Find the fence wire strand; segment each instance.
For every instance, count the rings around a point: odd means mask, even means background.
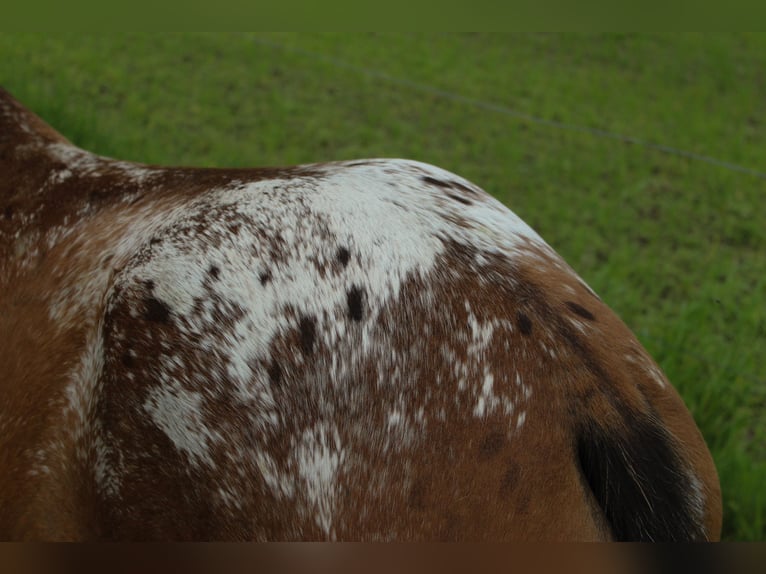
[[[283,44],[262,38],[256,37],[253,41],[259,45],[303,56],[309,59],[327,64],[414,91],[430,95],[471,106],[483,110],[501,114],[531,123],[561,130],[584,133],[597,137],[615,140],[624,143],[717,166],[732,171],[750,175],[766,180],[766,172],[747,167],[706,155],[646,140],[638,137],[622,134],[603,129],[547,119],[513,109],[509,107],[438,88],[430,85],[394,76],[382,71],[352,64],[331,56]]]

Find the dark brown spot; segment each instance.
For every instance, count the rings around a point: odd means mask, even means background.
[[[150,321],[164,323],[168,322],[170,311],[169,307],[164,303],[154,297],[147,297],[145,300],[145,305],[146,307],[144,317]]]
[[[153,291],[155,285],[154,281],[150,279],[151,280],[145,280],[143,283],[145,289],[149,292]]]
[[[303,316],[300,321],[300,340],[301,348],[304,354],[312,354],[316,335],[315,319]]]
[[[505,442],[505,437],[503,432],[497,431],[493,431],[486,435],[479,447],[479,455],[478,457],[480,461],[485,461],[497,456]]]
[[[340,247],[337,252],[337,258],[343,267],[346,267],[350,259],[350,253],[348,249],[344,247]]]
[[[444,188],[449,188],[452,186],[448,182],[441,180],[428,176],[423,176],[421,180],[430,185],[433,185]]]
[[[361,321],[363,314],[363,308],[364,290],[357,286],[353,286],[347,293],[347,300],[350,318],[355,321]]]
[[[529,336],[532,332],[532,323],[529,317],[524,313],[518,310],[517,315],[517,324],[521,333],[526,336]]]
[[[128,368],[132,368],[133,367],[135,362],[133,357],[128,353],[123,353],[122,358],[122,362],[124,366]]]
[[[211,277],[213,280],[217,280],[219,277],[220,271],[219,267],[215,265],[211,265],[211,266],[208,271],[208,273]]]
[[[422,179],[425,183],[445,189],[452,189],[474,194],[475,192],[466,186],[456,181],[444,181],[428,176],[423,176]],[[472,202],[455,194],[447,193],[450,198],[466,205],[471,205]]]
[[[265,285],[272,279],[272,275],[269,271],[265,271],[260,274],[259,278],[261,285]]]
[[[461,190],[467,193],[474,194],[476,194],[476,191],[465,185],[457,181],[452,181],[451,183],[453,187]]]
[[[161,239],[157,238],[158,237],[154,237],[150,239],[150,245],[155,245],[161,242]]]
[[[472,205],[471,201],[453,194],[447,192],[447,196],[454,200],[455,200],[465,205]]]
[[[102,190],[96,190],[88,192],[88,202],[91,204],[98,204],[102,202],[108,198],[108,193]]]
[[[591,321],[595,321],[595,316],[589,311],[587,309],[576,303],[568,300],[565,304],[570,310],[581,317]]]
[[[281,367],[278,362],[272,361],[268,368],[268,375],[270,380],[273,385],[277,386],[281,383],[282,375],[282,371]]]
[[[514,490],[519,481],[520,470],[518,464],[512,460],[508,462],[508,463],[501,479],[500,486],[500,496],[506,496]]]

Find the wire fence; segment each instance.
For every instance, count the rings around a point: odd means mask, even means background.
[[[717,158],[668,145],[652,142],[638,137],[613,132],[608,130],[547,119],[513,109],[506,106],[470,97],[422,83],[394,76],[382,71],[349,63],[335,57],[283,44],[255,36],[253,42],[259,45],[287,53],[299,55],[311,61],[321,62],[343,70],[349,71],[415,92],[445,99],[489,112],[503,115],[550,128],[588,134],[596,137],[612,139],[623,143],[720,167],[724,169],[752,176],[766,180],[766,172],[740,165]],[[729,378],[741,377],[757,385],[766,385],[766,379],[749,373],[737,373],[725,371],[721,374]],[[646,335],[641,338],[669,348],[672,343],[658,336]],[[693,352],[683,351],[684,355],[702,363],[709,362],[709,359]]]
[[[506,106],[470,97],[422,83],[394,76],[382,71],[349,63],[334,57],[256,37],[253,41],[259,45],[303,56],[311,60],[325,63],[335,67],[353,72],[413,91],[457,102],[493,113],[497,113],[539,125],[556,129],[583,133],[602,138],[607,138],[628,144],[717,166],[732,171],[750,175],[766,180],[766,172],[740,165],[714,157],[682,149],[672,146],[653,142],[634,136],[622,134],[603,129],[547,119],[513,109]]]

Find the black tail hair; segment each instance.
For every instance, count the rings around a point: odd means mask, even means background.
[[[576,452],[583,479],[593,494],[611,529],[615,541],[671,542],[707,540],[697,488],[691,475],[676,449],[676,442],[654,417],[634,414],[623,414],[625,424],[618,429],[605,428],[594,419],[580,427],[577,437]]]

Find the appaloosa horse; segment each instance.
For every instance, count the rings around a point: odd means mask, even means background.
[[[58,540],[716,540],[721,528],[721,499],[716,471],[704,440],[678,394],[625,325],[530,227],[475,185],[442,169],[410,160],[378,159],[263,169],[164,168],[112,160],[80,150],[0,90],[0,538]]]

